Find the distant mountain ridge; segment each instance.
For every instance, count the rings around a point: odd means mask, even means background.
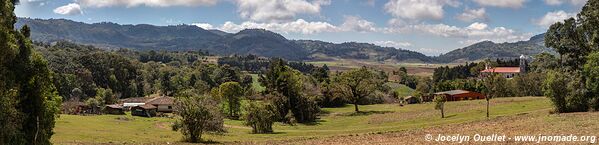
[[[526,41],[522,41],[511,43],[496,43],[489,41],[485,41],[481,42],[459,49],[457,49],[441,55],[437,59],[438,61],[445,62],[453,62],[474,61],[489,58],[516,58],[522,55],[526,55],[530,56],[545,52],[556,54],[556,52],[552,49],[544,46],[544,34],[540,34],[530,38],[530,39]]]
[[[242,55],[251,54],[268,57],[278,57],[290,60],[297,60],[308,61],[312,60],[353,59],[376,61],[409,62],[423,62],[427,63],[444,62],[472,61],[487,58],[494,58],[517,57],[521,54],[530,55],[553,50],[543,47],[543,35],[537,35],[530,40],[513,43],[495,43],[488,41],[482,42],[435,57],[430,57],[418,52],[390,47],[384,47],[366,43],[348,42],[339,44],[313,40],[290,40],[279,34],[262,29],[248,29],[235,33],[228,33],[217,30],[206,30],[196,26],[190,25],[164,26],[156,26],[144,24],[134,25],[123,25],[107,22],[90,24],[63,19],[41,19],[19,18],[15,26],[19,28],[26,24],[31,27],[31,36],[33,40],[48,43],[65,40],[77,43],[88,44],[103,48],[130,48],[140,50],[163,50],[178,51],[201,50],[220,55],[228,55],[237,54]]]
[[[241,54],[239,55],[251,54],[268,57],[279,57],[291,60],[309,60],[338,58],[353,59],[362,59],[376,61],[389,59],[395,61],[407,61],[434,62],[431,58],[417,52],[387,47],[382,47],[371,44],[359,43],[349,43],[335,44],[321,41],[301,40],[289,40],[281,35],[273,32],[261,29],[247,29],[234,34],[215,30],[206,30],[196,26],[190,25],[164,26],[154,26],[145,24],[135,25],[122,25],[107,22],[90,24],[63,19],[41,19],[19,18],[16,27],[20,27],[26,24],[30,26],[33,40],[47,43],[65,40],[78,43],[94,45],[105,48],[131,48],[139,50],[202,50],[221,55]],[[376,52],[375,55],[368,52]]]

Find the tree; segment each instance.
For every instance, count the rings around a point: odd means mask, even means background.
[[[291,114],[295,120],[301,123],[316,121],[316,116],[320,110],[314,98],[309,98],[308,93],[306,94],[305,83],[309,83],[308,79],[300,72],[287,66],[283,60],[279,59],[274,59],[267,70],[260,75],[260,83],[266,87],[265,94],[269,94],[269,100],[272,101],[276,108],[280,121],[290,123],[288,115]]]
[[[100,98],[103,101],[102,104],[114,104],[118,102],[118,98],[116,96],[112,91],[111,89],[97,88],[96,98]]]
[[[588,111],[592,101],[596,100],[592,93],[593,89],[587,87],[594,87],[593,83],[589,84],[585,82],[592,82],[593,78],[592,67],[584,68],[588,61],[593,61],[593,52],[599,51],[599,26],[596,24],[599,23],[599,0],[589,0],[583,8],[581,12],[577,14],[576,18],[570,18],[562,22],[558,22],[552,25],[548,30],[545,36],[545,45],[556,50],[560,54],[559,61],[560,67],[558,73],[568,74],[568,76],[563,76],[560,74],[552,74],[545,83],[545,93],[551,95],[552,100],[558,112],[565,112]],[[560,89],[557,83],[561,83],[563,88],[565,84],[565,89],[561,90],[555,90]],[[555,80],[550,80],[550,78]]]
[[[53,133],[52,129],[55,123],[55,119],[58,115],[61,101],[61,97],[57,95],[57,92],[52,82],[52,73],[48,68],[48,64],[41,55],[34,51],[31,40],[28,38],[29,32],[28,28],[23,28],[20,32],[14,29],[14,25],[17,19],[14,13],[14,4],[19,1],[12,0],[10,1],[0,1],[0,53],[0,84],[0,123],[0,144],[51,144],[50,139]]]
[[[594,52],[588,56],[588,58],[587,62],[583,67],[584,76],[590,78],[586,80],[586,86],[589,90],[592,95],[592,105],[595,110],[599,110],[599,94],[599,83],[599,52]]]
[[[256,102],[251,102],[246,106],[244,108],[245,112],[246,112],[243,117],[245,121],[244,123],[247,127],[248,126],[252,127],[252,133],[272,133],[273,131],[272,126],[273,124],[276,120],[276,111],[274,107],[269,104],[263,104]]]
[[[400,67],[399,71],[404,73],[407,74],[407,69],[406,68],[402,66],[403,67]]]
[[[345,98],[350,102],[354,104],[355,112],[359,112],[358,104],[360,100],[371,95],[376,91],[377,85],[380,85],[381,80],[377,80],[374,73],[365,67],[360,68],[352,70],[347,72],[343,72],[341,75],[337,76],[334,80],[337,94]]]
[[[224,131],[224,122],[223,118],[216,105],[215,101],[211,100],[210,97],[200,96],[195,96],[179,96],[176,101],[175,108],[175,113],[179,116],[177,120],[173,126],[174,131],[180,130],[184,136],[187,141],[195,143],[201,141],[202,135],[207,132],[220,132]]]
[[[567,105],[566,98],[568,94],[568,90],[564,84],[568,84],[569,80],[565,75],[565,74],[555,71],[552,71],[548,72],[546,80],[545,80],[543,85],[544,95],[548,97],[552,102],[557,112],[567,112]]]
[[[490,100],[493,98],[506,96],[509,92],[508,93],[507,83],[506,79],[501,75],[496,73],[492,73],[490,74],[484,78],[484,85],[486,89],[484,90],[486,102],[486,116],[488,119],[489,115],[489,108]]]
[[[441,118],[444,118],[444,105],[446,101],[446,97],[443,95],[436,95],[433,101],[435,102],[435,110],[440,110],[441,112]]]
[[[530,63],[531,72],[536,72],[540,73],[548,71],[556,68],[559,66],[557,58],[555,58],[555,56],[551,54],[545,52],[534,56],[535,59]]]
[[[220,95],[223,99],[223,105],[227,105],[226,111],[227,109],[228,111],[228,117],[233,118],[237,118],[239,117],[240,107],[241,103],[240,105],[241,98],[243,94],[243,90],[239,83],[235,82],[226,82],[222,84],[221,84],[219,88]]]

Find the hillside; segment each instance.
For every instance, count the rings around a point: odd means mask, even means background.
[[[137,25],[122,25],[108,22],[89,24],[62,19],[38,19],[20,18],[15,27],[20,27],[26,24],[31,26],[32,40],[49,43],[64,40],[84,44],[88,44],[104,48],[131,48],[139,50],[201,50],[221,55],[238,54],[242,55],[251,54],[268,57],[279,57],[291,60],[318,60],[339,58],[378,61],[388,60],[395,61],[426,62],[435,62],[431,58],[420,53],[416,52],[388,47],[383,47],[365,43],[347,43],[337,44],[319,41],[305,40],[289,40],[279,34],[270,31],[259,29],[243,30],[237,33],[233,34],[215,30],[207,30],[191,25],[163,26],[155,26],[143,24]]]
[[[544,46],[544,34],[540,34],[532,37],[529,41],[521,41],[513,43],[496,43],[489,41],[485,41],[474,44],[460,49],[454,50],[445,54],[440,55],[437,60],[441,62],[453,62],[474,61],[487,58],[514,58],[518,57],[523,54],[526,55],[533,55],[538,54],[543,52],[556,53],[553,50]]]
[[[544,34],[537,35],[526,41],[511,43],[496,43],[489,41],[484,41],[434,57],[430,57],[418,52],[390,47],[383,47],[367,43],[348,42],[339,44],[314,40],[290,40],[279,34],[261,29],[247,29],[234,34],[216,30],[207,30],[191,25],[163,26],[156,26],[144,24],[136,25],[122,25],[108,22],[89,24],[63,19],[38,19],[20,18],[15,26],[20,27],[25,24],[31,26],[32,40],[49,43],[64,40],[84,44],[88,44],[103,48],[131,48],[139,50],[168,50],[172,51],[191,50],[201,50],[220,55],[227,55],[238,54],[242,55],[251,54],[268,57],[278,57],[290,60],[315,61],[325,61],[338,59],[350,59],[376,61],[409,62],[441,63],[453,62],[474,61],[487,58],[513,58],[522,55],[533,55],[543,52],[556,53],[551,49],[544,47]]]

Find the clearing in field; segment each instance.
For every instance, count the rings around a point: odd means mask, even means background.
[[[452,102],[446,103],[446,118],[442,119],[438,111],[433,109],[433,104],[423,104],[409,105],[401,107],[396,104],[385,104],[360,106],[363,113],[354,114],[352,105],[340,108],[323,108],[324,112],[317,123],[311,124],[297,124],[292,126],[276,123],[274,127],[275,133],[271,134],[251,134],[251,128],[242,125],[242,121],[232,120],[225,120],[225,126],[228,132],[223,134],[215,134],[207,135],[207,139],[221,143],[251,143],[284,142],[292,140],[319,139],[336,136],[361,135],[372,133],[380,133],[402,131],[409,131],[452,124],[461,124],[486,120],[485,113],[485,100],[481,100]],[[57,144],[113,144],[132,143],[136,144],[155,143],[159,144],[174,143],[181,143],[181,134],[171,130],[170,126],[174,119],[168,118],[153,118],[133,117],[129,115],[120,116],[116,115],[82,116],[62,115],[56,122],[55,133],[51,141]],[[492,100],[491,112],[492,118],[500,118],[524,114],[547,113],[551,108],[549,100],[543,97],[518,97],[516,98],[500,98]]]

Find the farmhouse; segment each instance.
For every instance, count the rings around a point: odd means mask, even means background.
[[[157,97],[153,99],[147,101],[146,104],[147,105],[152,105],[156,107],[157,107],[157,112],[161,112],[168,113],[173,112],[174,98],[170,97],[163,96],[161,97]]]
[[[484,95],[480,93],[463,90],[450,90],[452,91],[449,91],[434,93],[436,95],[445,95],[447,101],[453,101],[470,100],[481,99],[485,99],[485,97]]]
[[[129,110],[129,109],[133,110],[133,107],[148,105],[150,105],[156,107],[156,112],[160,112],[167,113],[173,112],[174,99],[173,97],[161,96],[157,96],[156,94],[156,97],[144,97],[132,98],[124,99],[120,101],[123,105],[123,109],[125,110]]]
[[[145,104],[147,105],[136,106],[131,108],[131,114],[134,116],[151,117],[156,116],[157,109],[158,108],[154,106],[149,104]]]

